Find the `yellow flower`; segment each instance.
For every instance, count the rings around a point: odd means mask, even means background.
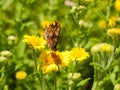
[[[109,44],[105,43],[104,42],[101,46],[101,50],[107,52],[111,52],[113,47]]]
[[[25,79],[27,75],[28,74],[24,71],[18,71],[16,74],[16,78],[20,80]]]
[[[105,20],[101,20],[100,22],[99,20],[99,27],[103,29],[106,29],[106,25],[107,27],[106,22]]]
[[[46,72],[47,69],[49,65],[54,64],[57,66],[64,67],[68,66],[69,64],[69,58],[65,52],[63,52],[55,51],[57,52],[53,51],[43,51],[40,56],[40,58],[39,56],[40,61],[44,62],[44,63],[42,67],[43,69],[43,73]]]
[[[51,22],[47,21],[42,21],[41,24],[42,27],[44,28],[49,26]]]
[[[67,60],[67,56],[66,57],[63,55],[63,52],[62,53],[58,51],[55,52],[55,51],[49,51],[47,52],[45,50],[44,55],[42,55],[41,60],[43,57],[44,61],[46,61],[47,64],[53,64],[53,63],[57,65],[60,65],[60,66],[67,66],[66,64],[67,62],[65,62]],[[45,52],[46,52],[46,53]]]
[[[107,52],[111,52],[113,48],[110,44],[105,43],[102,43],[94,45],[91,49],[91,53],[101,52],[102,51]]]
[[[66,67],[69,65],[70,61],[70,52],[68,51],[64,51],[66,52],[61,52],[61,53],[63,57],[63,61],[62,59],[63,66],[67,66]]]
[[[42,68],[43,74],[53,72],[57,72],[58,70],[58,66],[55,64],[51,64],[49,65],[44,65]]]
[[[42,21],[41,24],[42,27],[45,28],[49,26],[50,24],[54,24],[55,26],[55,21]],[[62,23],[60,22],[59,22],[61,27],[62,27]]]
[[[111,28],[113,29],[108,29],[107,32],[108,35],[111,36],[119,36],[120,34],[120,28]]]
[[[50,64],[54,64],[62,66],[67,66],[66,63],[68,62],[65,62],[65,58],[67,61],[67,59],[68,58],[64,57],[63,53],[62,53],[58,51],[54,52],[56,51],[43,51],[41,54],[39,59],[41,60],[39,61],[46,62],[44,63],[49,65]]]
[[[27,43],[32,47],[35,49],[41,49],[45,47],[46,43],[46,42],[43,37],[40,37],[40,38],[37,36],[32,35],[30,36],[26,35],[25,34],[24,39],[23,41]]]
[[[86,50],[82,48],[74,48],[70,51],[70,55],[72,56],[70,56],[72,60],[82,61],[83,60],[87,58],[88,56],[89,58],[89,56],[88,52],[84,51]]]
[[[118,11],[120,11],[120,0],[116,0],[114,4],[115,9]]]
[[[108,25],[111,26],[115,26],[116,24],[117,17],[115,16],[111,17],[108,21]]]
[[[56,51],[52,51],[51,53],[50,51],[50,54],[48,58],[53,61],[56,65],[62,65],[62,62],[63,58],[62,54],[58,51],[54,52]]]

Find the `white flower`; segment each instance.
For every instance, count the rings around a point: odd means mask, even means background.
[[[0,56],[0,62],[4,62],[8,59],[6,57],[2,56]]]
[[[12,41],[16,40],[16,36],[12,35],[10,35],[10,37],[9,35],[7,39],[11,41]]]
[[[6,50],[7,51],[2,51],[1,54],[0,52],[1,56],[5,56],[8,57],[12,55],[12,53],[11,52]]]

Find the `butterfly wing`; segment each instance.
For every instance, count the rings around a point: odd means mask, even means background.
[[[55,51],[57,50],[56,46],[57,46],[59,34],[60,32],[60,23],[55,21],[54,25],[53,23],[51,24],[47,27],[46,28],[44,34],[44,36],[47,42],[48,47],[52,50]]]

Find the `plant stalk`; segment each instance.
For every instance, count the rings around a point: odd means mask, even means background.
[[[42,78],[40,78],[40,76],[38,72],[37,67],[36,54],[34,48],[33,51],[33,57],[35,65],[35,71],[39,80],[40,84],[40,86],[41,90],[43,90],[42,83]],[[42,76],[42,75],[41,74],[41,76]]]

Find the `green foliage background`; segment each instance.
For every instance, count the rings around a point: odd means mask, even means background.
[[[114,8],[114,4],[115,0],[71,0],[74,2],[79,6],[85,6],[86,8],[87,9],[82,9],[71,13],[71,7],[65,5],[65,0],[0,0],[0,52],[4,50],[10,50],[13,54],[9,61],[8,70],[4,73],[8,75],[5,77],[7,81],[0,82],[2,84],[8,85],[9,86],[9,90],[39,90],[39,85],[38,81],[35,80],[34,77],[33,73],[34,63],[32,59],[33,58],[32,53],[33,55],[32,50],[30,50],[26,44],[22,41],[25,34],[32,35],[32,34],[37,35],[39,34],[37,30],[44,30],[40,23],[45,20],[52,21],[60,21],[62,25],[60,32],[60,34],[58,44],[58,50],[61,51],[69,50],[74,47],[76,46],[85,48],[89,53],[90,51],[91,46],[95,44],[96,43],[103,42],[107,42],[111,43],[111,39],[107,37],[106,32],[106,30],[100,28],[98,24],[100,20],[105,20],[108,24],[108,19],[116,14],[117,12]],[[77,68],[78,70],[82,75],[83,79],[87,78],[91,78],[88,82],[84,87],[84,89],[76,88],[73,89],[76,90],[91,90],[92,85],[93,81],[93,68],[90,64],[91,60],[92,62],[92,57],[90,57],[89,60],[86,60],[79,64]],[[24,70],[27,72],[28,76],[24,81],[20,81],[16,80],[15,75],[15,73],[20,70]],[[10,35],[15,35],[18,39],[12,43],[8,41],[8,36]],[[83,20],[87,22],[89,26],[80,26],[79,24],[79,20]],[[4,69],[4,64],[0,64],[0,75]],[[113,86],[110,82],[106,87],[111,86],[109,90],[113,90]],[[59,90],[65,90],[65,86],[59,85],[63,88]],[[64,78],[60,73],[59,78]],[[50,77],[49,82],[53,83],[53,82]],[[1,87],[1,90],[3,90],[3,87]],[[109,89],[105,89],[103,90],[107,90]]]

